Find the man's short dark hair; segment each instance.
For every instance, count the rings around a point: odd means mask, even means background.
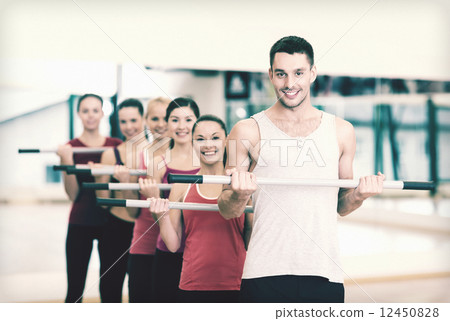
[[[306,54],[311,66],[315,65],[314,64],[314,54],[313,49],[310,43],[303,38],[295,36],[286,36],[277,41],[272,47],[270,51],[270,67],[272,68],[274,57],[277,52],[284,52],[289,54],[300,53]]]

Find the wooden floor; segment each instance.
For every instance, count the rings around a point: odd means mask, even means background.
[[[348,282],[345,286],[346,292],[346,302],[353,303],[373,303],[371,302],[384,303],[446,303],[450,303],[450,275],[446,277],[432,277],[401,280],[396,280],[373,282],[362,282],[357,285],[352,282]]]
[[[413,302],[428,303],[450,303],[450,276],[448,277],[433,277],[417,279],[380,282],[361,283],[357,285],[352,282],[345,283],[346,299],[346,303],[409,303]],[[83,300],[84,303],[100,303],[100,297],[88,297]],[[37,301],[35,302],[61,303],[65,300]],[[123,302],[128,302],[128,297],[124,295]]]

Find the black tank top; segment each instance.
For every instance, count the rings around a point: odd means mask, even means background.
[[[116,160],[116,165],[124,165],[124,164],[121,159],[120,152],[119,152],[117,147],[114,147],[114,152]]]
[[[114,152],[116,160],[116,165],[124,165],[124,164],[121,159],[120,153],[117,148],[118,147],[114,147]],[[120,182],[116,179],[112,177],[111,178],[111,182],[114,183],[118,183]]]

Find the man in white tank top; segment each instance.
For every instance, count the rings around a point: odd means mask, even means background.
[[[349,122],[319,110],[312,106],[310,99],[310,86],[315,80],[317,75],[312,46],[302,38],[291,36],[282,38],[272,46],[270,53],[270,64],[269,75],[278,99],[270,108],[236,124],[228,136],[227,147],[227,173],[232,177],[230,186],[225,186],[218,203],[222,216],[227,219],[240,216],[246,205],[253,201],[254,211],[253,228],[245,263],[241,288],[241,301],[248,302],[344,302],[343,273],[339,263],[339,250],[337,234],[337,214],[345,216],[360,206],[365,199],[381,192],[384,177],[381,173],[361,178],[358,188],[352,189],[342,189],[331,187],[257,186],[254,177],[353,179],[352,165],[356,146],[354,128]]]

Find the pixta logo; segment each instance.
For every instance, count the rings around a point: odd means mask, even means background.
[[[253,145],[249,140],[229,140],[227,143],[227,162],[229,166],[235,166],[248,167],[250,163],[250,159],[256,161],[259,167],[275,166],[276,167],[302,167],[309,164],[319,167],[325,167],[326,163],[313,139],[264,139]],[[248,156],[244,159],[238,159],[242,153],[238,150],[245,150]]]
[[[147,175],[153,176],[155,156],[159,150],[170,142],[170,138],[166,137],[162,137],[158,134],[153,134],[148,131],[143,131],[126,142],[126,155],[125,166],[129,168],[142,168],[144,164],[147,168]],[[164,156],[164,160],[168,163],[170,163],[170,150],[167,150]],[[158,170],[165,166],[165,162],[161,159],[157,165],[156,169]]]
[[[140,158],[142,154],[143,149],[149,144],[147,132],[144,130],[130,139],[125,143],[126,149],[126,153],[125,166],[131,169],[137,169],[140,163]]]
[[[147,145],[142,151],[144,156],[143,159],[145,164],[147,168],[147,175],[153,177],[155,169],[157,171],[161,169],[171,162],[171,154],[170,149],[166,149],[165,153],[162,156],[159,151],[170,142],[171,138],[167,137],[162,137],[164,138],[154,140],[152,144]],[[156,155],[161,155],[161,158],[156,157]],[[158,163],[154,164],[156,160]]]

